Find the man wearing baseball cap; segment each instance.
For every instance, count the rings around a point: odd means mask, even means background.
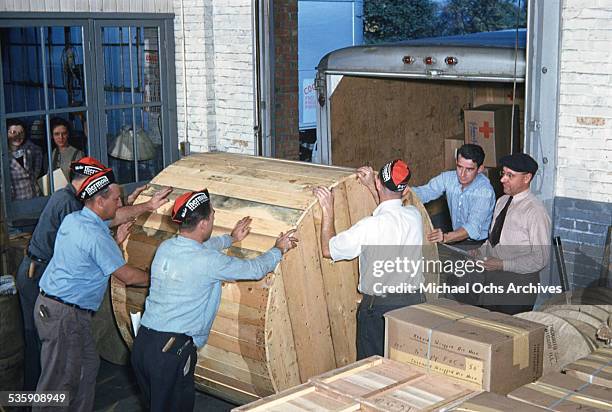
[[[322,210],[321,245],[323,256],[336,261],[353,259],[360,256],[360,268],[359,290],[363,295],[357,314],[357,358],[361,359],[374,355],[383,355],[384,339],[384,313],[397,308],[423,302],[423,297],[419,290],[419,285],[424,281],[422,270],[418,269],[411,274],[406,272],[393,274],[393,283],[397,285],[411,285],[417,289],[410,293],[379,293],[375,286],[366,260],[364,255],[371,255],[364,247],[374,247],[390,248],[403,246],[404,256],[415,262],[422,258],[423,227],[421,214],[414,206],[403,207],[401,198],[410,176],[410,170],[404,161],[397,159],[384,165],[376,177],[371,167],[359,168],[357,174],[359,181],[369,189],[378,205],[371,215],[361,220],[347,230],[337,234],[334,225],[334,195],[327,187],[318,187],[313,190]]]
[[[538,285],[539,279],[539,272],[549,263],[551,239],[551,221],[543,204],[530,190],[530,185],[538,169],[538,163],[530,156],[523,153],[517,153],[501,157],[500,162],[502,167],[501,180],[505,194],[497,201],[488,240],[478,249],[474,251],[473,255],[484,259],[485,273],[485,283],[501,286],[507,291],[510,283],[520,286]],[[488,309],[509,314],[514,314],[532,310],[538,293],[507,293],[505,294],[482,294],[480,303]]]
[[[69,391],[70,410],[92,411],[99,360],[92,332],[92,315],[99,309],[111,275],[129,285],[147,285],[149,277],[146,272],[126,264],[121,251],[106,222],[112,220],[121,204],[121,189],[116,183],[111,169],[104,169],[86,178],[76,193],[76,197],[84,203],[84,208],[65,217],[59,228],[53,255],[40,281],[40,292],[34,308],[34,321],[42,343],[41,354],[41,372],[36,391]]]
[[[42,211],[26,251],[26,255],[23,259],[18,269],[16,280],[24,324],[25,361],[24,374],[24,390],[35,390],[40,372],[40,350],[41,344],[34,323],[34,305],[39,293],[39,281],[52,257],[58,230],[62,222],[66,216],[83,208],[83,202],[76,197],[77,192],[85,180],[92,175],[105,169],[104,165],[93,157],[85,157],[71,163],[69,177],[70,183],[53,193]],[[155,210],[167,202],[167,196],[173,189],[166,189],[158,192],[147,202],[133,206],[128,206],[118,209],[117,214],[110,224],[112,228],[128,221],[143,213]]]
[[[151,268],[151,282],[144,312],[132,350],[132,362],[139,385],[143,391],[149,411],[192,411],[195,399],[194,384],[194,370],[197,359],[197,349],[205,345],[220,303],[223,281],[258,280],[274,269],[284,253],[296,246],[297,239],[293,237],[294,230],[279,235],[273,247],[256,258],[246,259],[229,256],[221,251],[246,238],[250,230],[251,217],[245,217],[237,222],[230,235],[211,237],[213,229],[215,212],[208,191],[187,192],[176,199],[172,212],[172,220],[179,224],[179,235],[165,241],[157,249]]]

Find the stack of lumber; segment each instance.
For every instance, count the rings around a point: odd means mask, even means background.
[[[564,369],[565,374],[577,378],[586,382],[592,383],[610,388],[612,388],[612,348],[601,348],[589,355],[565,366]]]
[[[408,412],[421,410],[436,411],[445,410],[451,406],[477,395],[480,391],[450,379],[434,375],[430,375],[413,367],[378,356],[373,356],[342,368],[311,378],[309,383],[271,397],[234,409],[236,411],[332,411]]]
[[[460,412],[542,412],[548,410],[493,393],[488,392],[484,392],[474,397],[466,400],[455,406],[450,408],[449,411]]]
[[[150,188],[139,196],[135,203],[145,202],[162,186],[174,187],[170,202],[153,213],[144,215],[137,220],[133,232],[125,244],[127,262],[148,272],[157,247],[163,241],[177,234],[178,227],[170,218],[172,205],[176,197],[186,192],[208,188],[216,214],[213,235],[229,234],[239,218],[250,215],[253,219],[249,236],[228,250],[228,254],[247,258],[257,256],[272,247],[279,233],[296,227],[299,246],[288,252],[274,271],[259,281],[228,282],[224,284],[219,311],[214,321],[207,345],[199,350],[195,376],[197,388],[238,403],[245,403],[303,383],[311,377],[355,361],[356,310],[360,297],[357,291],[358,260],[333,263],[321,256],[320,243],[321,210],[311,190],[318,185],[332,188],[335,198],[335,226],[337,231],[345,230],[374,210],[375,204],[372,195],[358,181],[352,169],[323,166],[282,160],[223,153],[207,153],[184,158],[166,168],[151,181]],[[131,347],[133,335],[129,313],[142,312],[148,288],[127,287],[113,278],[111,289],[114,315],[124,340]],[[432,228],[426,211],[415,196],[409,194],[405,202],[416,205],[424,218],[424,235]],[[427,282],[437,282],[437,273],[426,273]],[[437,249],[427,248],[429,259],[437,259]]]
[[[559,373],[552,373],[545,376],[536,382],[528,384],[512,392],[507,396],[513,399],[550,410],[562,412],[600,412],[612,410],[612,389],[580,380],[576,378]]]

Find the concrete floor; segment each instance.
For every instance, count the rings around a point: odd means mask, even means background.
[[[145,411],[144,403],[140,398],[140,391],[130,366],[117,366],[103,360],[101,360],[97,381],[94,409],[95,412],[130,412]],[[195,404],[194,411],[209,411],[218,412],[231,410],[235,405],[229,403],[201,392],[196,391]]]

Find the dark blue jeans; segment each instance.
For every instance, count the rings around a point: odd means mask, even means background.
[[[392,310],[412,305],[419,304],[424,302],[424,295],[416,293],[414,294],[397,294],[386,297],[377,297],[369,295],[364,295],[357,312],[357,360],[363,359],[375,355],[384,356],[384,339],[385,325],[384,314]]]
[[[134,370],[139,386],[143,392],[147,407],[151,412],[180,411],[193,411],[195,400],[194,371],[197,359],[196,348],[191,339],[183,334],[160,332],[141,325],[133,345],[131,359]],[[163,349],[171,338],[175,338],[174,344],[168,346],[164,353]]]

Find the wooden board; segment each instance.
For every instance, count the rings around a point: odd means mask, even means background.
[[[449,379],[429,374],[408,365],[377,356],[373,356],[327,373],[312,379],[311,382],[317,387],[340,398],[352,399],[358,401],[361,405],[362,411],[374,411],[378,412],[397,411],[436,410],[445,406],[468,398],[481,392],[460,383],[454,382]]]
[[[413,173],[411,185],[421,185],[444,170],[444,139],[464,134],[463,110],[485,104],[512,104],[512,84],[439,81],[429,80],[404,80],[343,76],[331,97],[330,109],[331,143],[331,156],[333,165],[358,167],[367,164],[377,169],[391,159],[402,158],[409,164]],[[518,85],[515,102],[518,106],[518,115],[522,125],[524,117],[524,85]]]
[[[232,409],[233,412],[285,412],[289,411],[298,412],[319,412],[323,411],[336,412],[341,412],[360,411],[360,404],[349,399],[339,399],[335,396],[308,383],[296,387],[278,394],[244,406]]]
[[[564,373],[586,382],[592,383],[606,387],[612,388],[612,348],[600,348],[586,357],[573,362],[564,367]]]

